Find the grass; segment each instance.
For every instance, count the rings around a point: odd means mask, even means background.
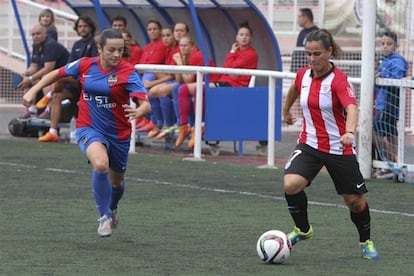
[[[258,258],[255,247],[259,235],[268,229],[279,229],[288,233],[293,227],[284,199],[281,181],[283,170],[262,170],[249,166],[215,162],[192,162],[162,155],[140,154],[130,155],[125,196],[120,204],[121,222],[110,238],[101,238],[96,234],[97,216],[91,191],[90,167],[76,146],[67,144],[39,144],[35,140],[0,140],[0,207],[1,211],[0,238],[0,275],[368,275],[411,275],[414,265],[410,260],[412,253],[411,239],[407,235],[412,231],[414,211],[414,185],[384,181],[368,181],[369,192],[367,197],[372,211],[372,235],[381,258],[373,262],[360,257],[356,230],[340,197],[336,195],[329,176],[321,173],[307,190],[309,201],[309,215],[315,231],[314,239],[300,243],[293,248],[290,258],[283,265],[267,265]]]

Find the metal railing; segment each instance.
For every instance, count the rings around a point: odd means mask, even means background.
[[[243,75],[248,75],[258,77],[264,77],[268,78],[268,137],[267,162],[266,167],[275,167],[274,163],[275,135],[275,119],[282,119],[280,118],[275,118],[275,105],[276,79],[289,78],[294,78],[296,74],[288,72],[281,72],[266,70],[231,69],[231,68],[197,66],[180,66],[158,65],[150,65],[138,64],[134,67],[141,72],[145,71],[156,72],[183,73],[189,73],[196,74],[196,85],[195,128],[195,144],[193,152],[194,158],[196,160],[202,160],[201,155],[201,143],[202,113],[203,99],[202,95],[203,91],[203,78],[204,74],[209,74],[213,73],[218,74]],[[131,142],[130,152],[135,152],[135,143]],[[133,135],[135,138],[135,124],[133,124]]]

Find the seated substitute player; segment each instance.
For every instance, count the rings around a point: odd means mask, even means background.
[[[256,50],[251,46],[253,31],[247,22],[244,23],[240,24],[236,36],[236,42],[232,44],[231,49],[224,62],[223,67],[228,68],[251,69],[257,69],[258,57]],[[195,96],[196,83],[192,83],[181,85],[178,92],[180,127],[180,131],[176,143],[177,147],[181,145],[186,137],[191,133],[191,138],[188,143],[188,146],[191,150],[194,146],[195,140],[195,131],[189,123],[188,119],[191,112],[194,112],[195,108],[191,109],[192,97]],[[229,86],[234,87],[247,87],[250,81],[251,76],[245,75],[235,75],[221,74],[216,80],[210,79],[209,87]]]
[[[283,109],[284,122],[293,125],[294,121],[290,109],[298,97],[299,98],[303,113],[303,129],[300,134],[296,147],[289,158],[285,166],[284,183],[284,191],[289,211],[295,224],[294,230],[287,235],[294,246],[298,241],[311,238],[313,234],[313,229],[308,219],[308,200],[304,189],[310,185],[323,166],[325,166],[335,185],[337,193],[341,195],[350,212],[350,218],[355,225],[359,234],[359,244],[364,258],[371,259],[378,259],[378,252],[370,238],[371,232],[371,223],[369,207],[364,195],[368,190],[359,168],[355,153],[355,133],[358,121],[358,111],[355,93],[349,83],[346,75],[331,62],[330,58],[339,57],[340,49],[330,33],[325,28],[309,33],[306,38],[305,49],[309,65],[300,69],[294,82],[289,89]]]
[[[153,122],[157,127],[153,128],[148,134],[148,137],[155,137],[159,139],[163,138],[168,134],[172,134],[178,129],[178,125],[175,125],[177,121],[176,115],[174,109],[173,102],[179,100],[174,98],[172,92],[173,88],[178,85],[173,74],[166,74],[164,77],[164,82],[154,86],[148,91],[148,96],[151,107],[151,111]],[[164,43],[167,47],[166,61],[165,64],[170,65],[177,65],[173,59],[173,55],[180,52],[179,41],[182,37],[189,34],[189,28],[186,23],[178,22],[172,27],[166,27],[162,29],[162,33],[161,35]],[[178,96],[178,88],[177,90],[177,98]]]
[[[23,104],[27,106],[33,102],[37,91],[63,77],[72,76],[79,76],[82,88],[76,125],[76,133],[78,144],[92,166],[92,184],[94,197],[99,216],[98,236],[107,237],[112,234],[112,228],[117,226],[119,221],[118,203],[123,195],[125,187],[125,173],[127,165],[131,133],[131,125],[128,119],[132,119],[145,114],[149,112],[149,104],[146,99],[146,90],[135,68],[129,63],[122,59],[125,43],[121,32],[113,29],[107,29],[102,32],[98,46],[99,56],[90,58],[86,57],[77,60],[49,73],[23,96]],[[135,96],[139,103],[139,108],[135,109],[129,105],[130,96]]]

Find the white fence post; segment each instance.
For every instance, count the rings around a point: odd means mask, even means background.
[[[196,82],[196,87],[195,120],[195,124],[194,128],[195,134],[195,141],[194,150],[193,155],[194,153],[194,159],[202,161],[201,154],[202,125],[203,103],[203,74],[199,71],[197,71],[196,76],[197,84]]]

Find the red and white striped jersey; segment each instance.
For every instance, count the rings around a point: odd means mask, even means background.
[[[349,83],[346,75],[339,69],[334,66],[327,74],[319,78],[313,78],[311,67],[306,67],[298,71],[295,83],[300,95],[300,102],[303,112],[303,128],[297,143],[304,143],[320,151],[327,153],[341,155],[348,155],[355,154],[354,144],[345,146],[340,142],[340,137],[346,132],[345,127],[346,119],[345,108],[350,104],[356,104],[356,97],[351,85]]]

